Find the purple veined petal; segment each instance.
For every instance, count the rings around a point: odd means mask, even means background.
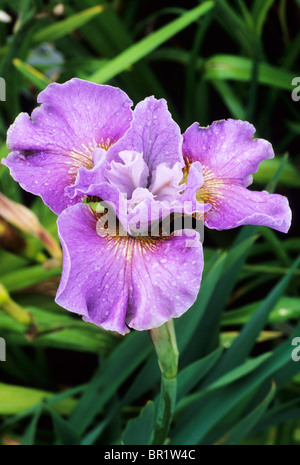
[[[178,125],[172,118],[167,108],[166,101],[163,99],[157,100],[153,97],[149,97],[137,104],[133,114],[133,119],[130,128],[126,133],[124,137],[108,150],[108,158],[110,161],[114,160],[118,161],[118,153],[124,150],[132,150],[143,154],[143,157],[151,173],[161,163],[166,163],[170,168],[178,161],[183,167],[184,163],[182,156],[182,137]]]
[[[11,153],[1,162],[9,167],[12,176],[26,190],[42,197],[44,201],[54,212],[58,213],[77,200],[73,198],[72,202],[64,192],[65,187],[71,185],[75,182],[78,170],[81,166],[90,170],[93,166],[95,149],[99,147],[106,149],[121,138],[129,128],[132,117],[131,106],[132,102],[124,92],[117,88],[99,85],[75,78],[63,84],[52,83],[38,97],[38,103],[42,104],[33,111],[31,117],[25,113],[20,114],[8,131],[7,144]]]
[[[20,152],[11,152],[6,159],[2,159],[1,163],[9,168],[11,176],[17,181],[23,189],[37,195],[41,196],[44,202],[57,214],[65,208],[81,201],[81,198],[75,196],[71,200],[64,190],[67,185],[73,183],[76,177],[76,173],[81,165],[74,160],[70,165],[65,156],[53,152],[40,150],[37,157],[35,154],[25,156]]]
[[[204,176],[205,178],[205,171],[214,173],[215,176],[225,179],[237,180],[246,187],[252,182],[252,174],[256,172],[261,161],[265,159],[274,157],[274,152],[271,144],[267,141],[263,139],[253,138],[256,129],[249,123],[245,121],[228,119],[214,122],[211,126],[204,128],[195,123],[188,128],[183,136],[183,153],[187,163],[189,164],[195,161],[200,161],[203,166]]]
[[[217,121],[207,128],[199,128],[198,123],[194,123],[184,134],[183,151],[186,163],[187,173],[196,160],[202,163],[202,173],[204,181],[197,193],[197,200],[209,203],[212,207],[205,215],[204,220],[206,226],[215,229],[228,229],[247,224],[265,225],[282,232],[287,232],[291,222],[291,212],[286,198],[282,196],[265,192],[257,192],[245,189],[252,181],[252,174],[257,171],[259,163],[264,159],[273,157],[274,153],[270,143],[262,139],[253,139],[255,129],[251,124],[243,121],[228,120],[224,121]]]
[[[205,223],[207,227],[220,230],[233,228],[242,225],[250,224],[255,225],[262,225],[270,227],[281,232],[287,232],[290,227],[291,221],[291,212],[287,198],[278,194],[271,194],[265,191],[259,192],[250,190],[236,183],[225,182],[218,186],[218,194],[214,196],[212,209],[205,214]]]
[[[58,218],[58,229],[64,255],[63,272],[56,298],[57,303],[68,310],[82,315],[84,320],[91,322],[105,329],[125,334],[129,331],[128,327],[138,330],[148,330],[161,325],[173,318],[181,316],[195,301],[200,285],[203,266],[202,246],[198,239],[198,233],[176,235],[156,239],[149,237],[142,238],[102,236],[97,235],[96,226],[97,219],[87,205],[78,204],[65,210]]]

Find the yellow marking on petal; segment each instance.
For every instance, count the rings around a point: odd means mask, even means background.
[[[115,213],[113,209],[101,206],[102,199],[94,196],[86,196],[84,203],[90,206],[91,211],[98,223],[96,228],[99,235],[106,238],[107,242],[112,242],[114,246],[121,249],[121,254],[125,256],[127,260],[132,255],[132,251],[139,249],[141,253],[146,250],[152,250],[156,247],[157,243],[170,237],[170,231],[168,235],[164,230],[162,226],[160,225],[157,235],[151,235],[151,228],[149,227],[148,235],[141,235],[133,236],[128,233],[115,215]]]
[[[100,145],[97,146],[101,148],[102,148],[107,151],[115,142],[116,141],[108,139],[104,141],[102,140]]]
[[[182,171],[183,171],[183,178],[181,182],[179,183],[182,184],[187,183],[188,175],[189,175],[190,167],[192,162],[186,157],[185,158],[185,165]]]
[[[202,167],[203,172],[204,182],[202,186],[198,191],[196,197],[197,201],[200,201],[211,204],[213,209],[217,209],[220,201],[224,196],[223,190],[225,185],[224,181],[217,177],[210,169],[205,166]]]
[[[155,250],[158,243],[166,239],[169,239],[169,236],[159,236],[155,237],[147,236],[140,236],[136,237],[128,235],[129,236],[106,236],[106,240],[111,243],[115,249],[116,253],[120,253],[126,260],[130,260],[137,252],[142,255],[146,252],[153,251]]]
[[[115,141],[108,138],[107,140],[102,139],[98,143],[95,141],[91,142],[87,145],[83,143],[81,145],[83,149],[83,152],[72,151],[68,154],[72,159],[78,161],[80,166],[83,166],[88,169],[92,169],[94,165],[94,152],[95,148],[102,148],[107,151],[115,142]]]
[[[210,170],[206,165],[202,165],[202,171],[204,182],[202,186],[198,191],[196,196],[197,202],[210,203],[213,209],[217,209],[220,201],[224,196],[223,190],[225,185],[224,181],[216,176],[214,172]],[[182,183],[187,181],[188,176],[192,162],[194,162],[185,157],[185,166],[183,169],[183,178]]]
[[[72,165],[69,170],[69,174],[76,178],[79,167],[83,167],[87,169],[87,170],[91,170],[94,166],[94,152],[95,148],[102,148],[107,151],[109,147],[113,145],[115,141],[108,138],[107,140],[101,139],[100,143],[94,142],[96,141],[91,142],[87,145],[83,143],[81,145],[83,150],[82,152],[72,151],[66,154],[69,158],[73,160],[73,163],[71,162]]]
[[[91,169],[93,166],[93,157],[91,153],[80,153],[72,151],[72,152],[69,153],[69,155],[75,162],[76,160],[76,168],[82,167],[82,166],[88,169]]]

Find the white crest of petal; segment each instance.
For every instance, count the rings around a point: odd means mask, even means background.
[[[139,187],[134,190],[132,197],[128,202],[128,212],[132,212],[136,206],[142,202],[147,199],[152,200],[154,200],[154,196],[147,188]]]
[[[149,174],[149,169],[143,158],[142,154],[134,151],[125,151],[127,150],[119,152],[119,157],[123,163],[112,161],[109,171],[108,168],[104,173],[110,184],[116,187],[129,198],[131,198],[135,189],[139,187],[146,187]]]
[[[183,175],[182,168],[181,164],[178,162],[173,165],[172,169],[166,165],[168,164],[163,163],[159,164],[155,170],[152,175],[152,181],[149,189],[158,201],[164,201],[171,202],[179,198],[179,193],[183,191],[185,186],[179,183],[182,181]]]

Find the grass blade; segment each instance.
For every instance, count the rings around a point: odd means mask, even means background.
[[[124,71],[154,50],[173,36],[211,10],[214,5],[212,1],[206,1],[197,7],[187,12],[186,13],[139,42],[133,45],[120,54],[105,65],[97,72],[91,75],[89,79],[90,81],[98,83],[105,83],[123,71]]]
[[[150,400],[146,405],[141,411],[138,417],[130,420],[127,424],[122,436],[122,445],[145,445],[150,444],[150,442],[155,422],[155,418],[154,403]]]
[[[297,268],[300,262],[300,255],[291,268],[288,274],[282,278],[261,305],[249,322],[243,329],[240,334],[235,340],[211,375],[207,380],[206,383],[208,383],[236,367],[245,360],[255,344],[256,339],[266,323],[268,319],[269,313],[273,310],[274,306],[284,292],[289,282],[293,275],[294,270]]]
[[[18,58],[14,58],[16,59],[13,59],[13,63],[16,68],[20,73],[40,90],[44,90],[45,87],[51,82],[47,77],[30,65],[26,63]]]
[[[272,387],[267,395],[259,405],[249,414],[240,421],[229,431],[228,436],[224,444],[229,445],[236,445],[240,443],[248,434],[257,423],[260,419],[273,399],[276,391],[276,385],[272,382]]]
[[[90,8],[75,14],[63,20],[50,25],[40,30],[34,34],[33,39],[34,43],[40,43],[46,41],[54,41],[63,37],[71,32],[76,29],[84,25],[93,18],[104,10],[104,6],[98,4],[97,6]]]
[[[85,391],[78,403],[71,416],[71,423],[76,430],[80,433],[84,432],[94,419],[101,409],[115,394],[118,388],[149,354],[153,350],[147,333],[137,333],[127,335],[122,342],[118,346],[107,360],[104,368],[100,369]]]

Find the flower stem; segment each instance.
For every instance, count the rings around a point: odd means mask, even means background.
[[[161,383],[161,390],[157,415],[156,422],[152,444],[155,445],[164,444],[167,437],[173,416],[176,402],[177,380],[178,356],[178,352],[173,321],[171,320],[160,327],[150,330],[149,333],[157,354],[160,368],[162,374]]]
[[[177,378],[169,379],[162,376],[161,385],[161,391],[159,403],[158,411],[152,444],[155,445],[163,445],[167,437],[174,412],[176,399],[177,383]]]

